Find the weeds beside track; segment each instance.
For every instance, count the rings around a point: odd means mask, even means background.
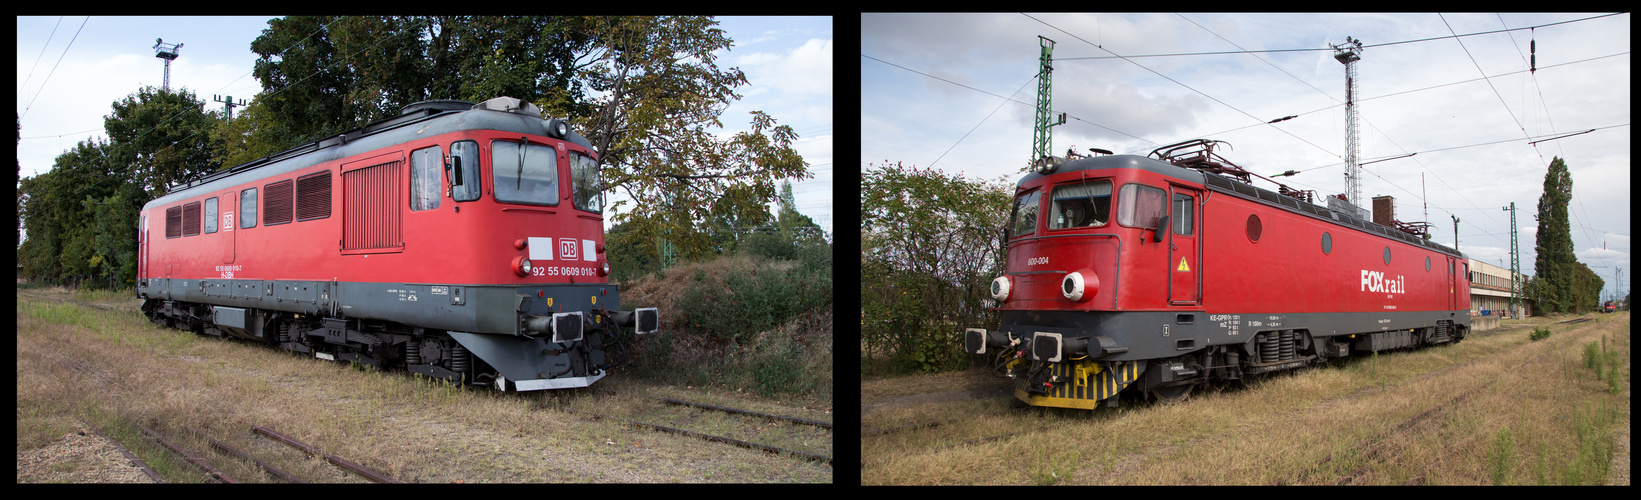
[[[1369,356],[1252,380],[1245,387],[1202,392],[1179,404],[1130,404],[1093,411],[1050,409],[998,411],[1009,404],[1009,396],[892,405],[880,393],[902,400],[917,400],[916,388],[934,392],[961,387],[989,377],[982,368],[957,380],[952,374],[867,382],[862,406],[877,409],[862,416],[866,428],[888,430],[932,421],[942,425],[862,436],[862,484],[1603,484],[1614,455],[1612,442],[1627,420],[1629,316],[1623,314],[1582,317],[1558,324],[1538,318],[1474,335],[1457,345]],[[1547,326],[1556,332],[1545,340],[1529,341],[1530,326]],[[999,436],[1007,437],[962,446],[945,446]]]

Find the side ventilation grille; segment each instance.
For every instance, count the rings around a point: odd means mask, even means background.
[[[342,242],[342,251],[383,249],[402,250],[404,245],[401,232],[401,213],[405,204],[402,193],[405,182],[402,176],[403,161],[395,161],[344,172],[344,228]]]
[[[296,204],[296,218],[301,221],[326,218],[330,216],[331,210],[331,174],[329,170],[301,177],[296,180],[297,199]]]

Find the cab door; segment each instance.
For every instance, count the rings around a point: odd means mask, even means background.
[[[1457,260],[1452,257],[1447,257],[1449,276],[1448,280],[1449,288],[1448,300],[1449,299],[1448,311],[1454,311],[1458,309],[1458,299],[1457,299],[1459,283],[1458,278]]]
[[[148,229],[147,214],[140,216],[139,241],[139,261],[138,280],[145,280],[148,276],[148,247],[149,243],[148,238]]]
[[[1201,214],[1199,201],[1202,195],[1201,191],[1178,185],[1171,185],[1169,222],[1170,238],[1169,257],[1167,267],[1169,277],[1169,296],[1171,305],[1183,306],[1197,305],[1200,301],[1201,266],[1199,244]]]

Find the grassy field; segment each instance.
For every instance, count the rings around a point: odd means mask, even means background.
[[[828,455],[832,454],[830,437],[738,417],[668,408],[646,402],[640,396],[655,395],[830,421],[830,398],[765,397],[732,388],[658,384],[616,373],[589,389],[513,394],[457,388],[398,372],[381,373],[244,343],[154,327],[137,312],[135,299],[112,294],[73,296],[59,290],[18,290],[16,368],[18,461],[90,426],[98,427],[173,482],[203,482],[207,478],[140,434],[133,422],[153,428],[242,481],[270,481],[255,466],[211,452],[208,444],[182,430],[195,427],[311,482],[363,482],[348,472],[251,434],[253,425],[267,426],[406,482],[831,482],[829,465],[644,430],[554,409],[565,408],[663,422]],[[61,475],[24,475],[20,465],[19,482],[62,481]],[[55,300],[51,297],[77,299],[111,307],[106,310]],[[71,462],[52,465],[55,470],[96,466]]]
[[[1355,358],[1333,365],[1271,376],[1231,390],[1202,392],[1180,404],[1125,403],[1115,410],[1012,409],[1012,397],[950,398],[940,402],[910,405],[883,404],[915,394],[1007,385],[982,371],[868,381],[862,384],[863,404],[885,409],[862,415],[865,429],[886,429],[918,422],[948,421],[939,427],[862,437],[863,484],[1153,485],[1158,484],[1607,484],[1617,435],[1627,436],[1629,420],[1630,315],[1591,315],[1593,321],[1563,326],[1538,317],[1474,335],[1457,345]],[[1553,332],[1541,340],[1529,340],[1534,327]]]

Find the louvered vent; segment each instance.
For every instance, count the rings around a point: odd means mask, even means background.
[[[176,238],[181,236],[182,229],[181,220],[182,219],[181,206],[166,209],[166,238]]]
[[[263,218],[264,225],[271,225],[288,223],[292,222],[292,209],[293,205],[292,192],[292,180],[285,180],[264,186],[266,191]]]
[[[199,202],[194,202],[183,205],[182,218],[183,225],[182,230],[183,236],[191,236],[200,234],[200,206]]]
[[[297,199],[296,204],[296,219],[302,221],[326,218],[330,216],[331,208],[331,175],[329,170],[301,177],[296,180]]]
[[[401,212],[405,205],[402,192],[406,183],[402,173],[403,161],[396,161],[344,172],[344,217],[343,250],[392,249],[402,249],[403,243],[401,232]]]

